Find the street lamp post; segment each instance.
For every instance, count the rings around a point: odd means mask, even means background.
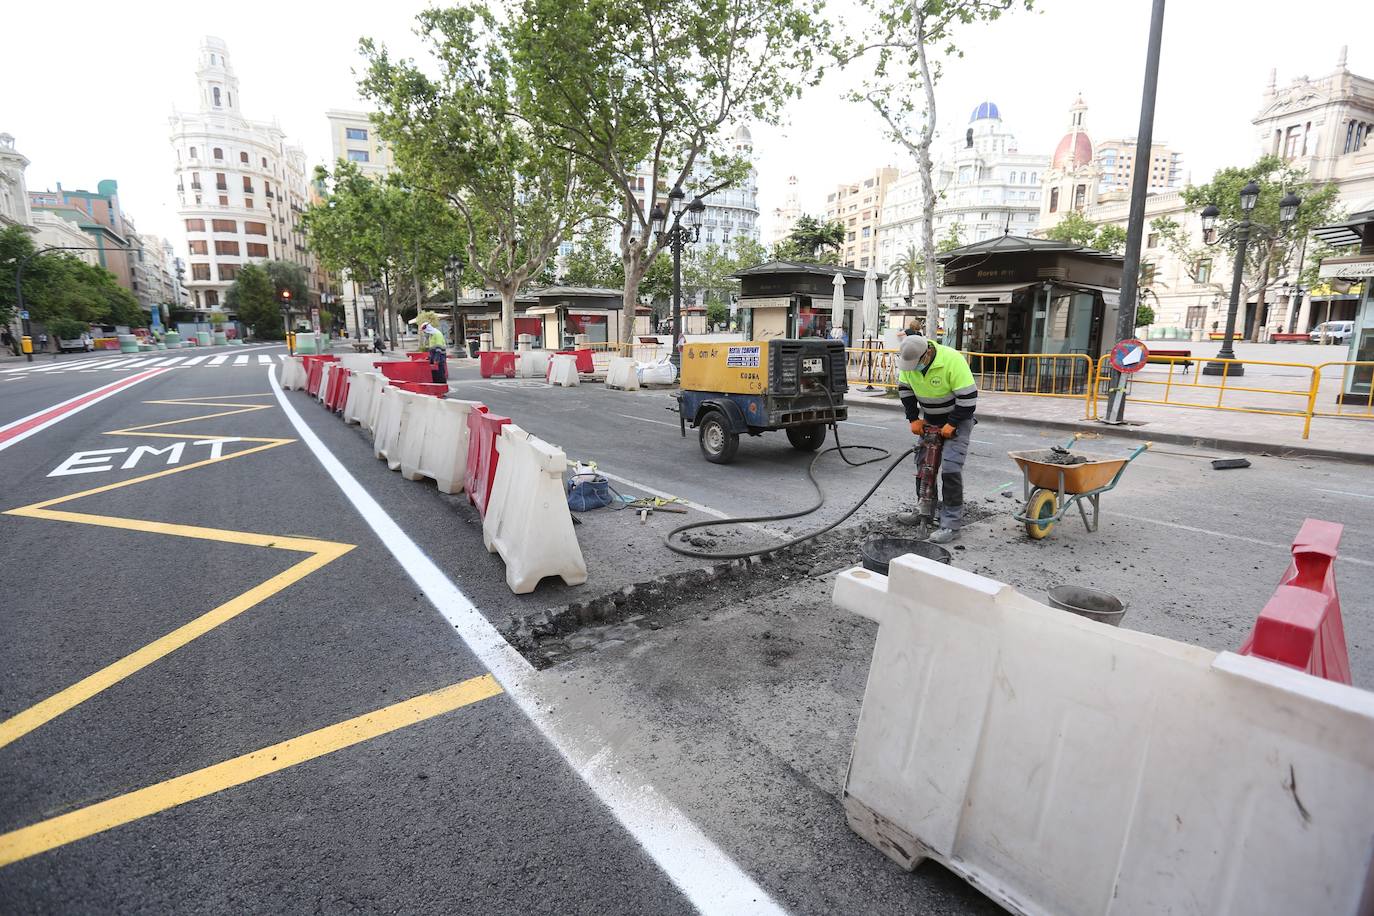
[[[280,294],[284,316],[284,329],[288,346],[288,352],[294,356],[294,347],[291,346],[292,339],[291,304],[291,293],[289,289],[283,289]]]
[[[466,359],[468,355],[465,316],[460,317],[458,302],[461,276],[464,266],[461,256],[454,254],[447,259],[447,266],[453,289],[453,328],[454,334],[461,342],[461,346],[455,346],[455,356]]]
[[[690,204],[684,205],[685,193],[679,184],[669,193],[669,201],[672,219],[671,227],[667,225],[667,216],[659,204],[655,203],[650,216],[653,231],[660,237],[666,236],[673,253],[673,338],[671,353],[671,360],[676,369],[681,369],[681,343],[684,339],[681,311],[681,253],[684,245],[696,242],[700,236],[700,221],[705,205],[700,196],[694,197]],[[688,225],[682,225],[683,214],[687,215]]]
[[[1301,201],[1291,189],[1279,203],[1280,228],[1277,233],[1270,233],[1252,224],[1250,216],[1258,201],[1261,191],[1258,182],[1252,179],[1240,190],[1239,199],[1242,218],[1235,228],[1217,238],[1214,227],[1221,210],[1214,204],[1210,204],[1200,213],[1205,244],[1219,244],[1233,239],[1237,245],[1223,342],[1215,361],[1205,364],[1201,371],[1207,375],[1239,376],[1244,374],[1244,365],[1235,361],[1233,342],[1248,243],[1252,235],[1265,235],[1272,237],[1285,232],[1295,223]]]

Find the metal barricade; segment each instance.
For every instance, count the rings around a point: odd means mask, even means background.
[[[1082,400],[1086,417],[1090,417],[1095,385],[1094,361],[1085,354],[999,354],[975,352],[963,352],[980,391]],[[851,348],[847,351],[847,378],[851,386],[868,385],[891,389],[898,385],[897,351],[891,349]]]
[[[1313,379],[1309,409],[1308,428],[1312,417],[1328,417],[1348,419],[1374,419],[1374,361],[1332,361],[1313,366]],[[1362,394],[1351,390],[1364,387],[1368,393]]]

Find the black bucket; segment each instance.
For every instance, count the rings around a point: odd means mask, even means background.
[[[951,563],[951,553],[942,546],[915,538],[876,536],[866,539],[861,548],[862,565],[866,569],[884,575],[888,575],[891,559],[908,554],[913,554],[946,564]]]
[[[1125,605],[1114,596],[1095,589],[1070,585],[1060,585],[1048,590],[1048,601],[1051,606],[1100,622],[1113,626],[1118,626],[1125,612]]]

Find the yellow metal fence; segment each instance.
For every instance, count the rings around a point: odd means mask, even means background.
[[[1374,362],[1335,361],[1317,365],[1277,361],[1227,360],[1172,356],[1151,356],[1146,368],[1128,377],[1128,398],[1134,403],[1300,418],[1303,422],[1303,438],[1308,438],[1314,416],[1374,420]],[[1095,360],[1085,354],[999,354],[964,352],[980,390],[1005,394],[1082,400],[1085,418],[1095,419],[1110,393],[1111,373],[1108,356]],[[853,348],[847,351],[847,376],[851,386],[869,385],[891,389],[897,386],[897,350]],[[1357,384],[1365,393],[1353,396],[1345,393]],[[1251,368],[1238,374],[1235,367],[1243,365]]]

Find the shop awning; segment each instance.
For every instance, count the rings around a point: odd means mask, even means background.
[[[526,316],[537,316],[556,315],[558,311],[557,307],[542,306],[528,309],[521,315]]]
[[[964,305],[1010,304],[1014,292],[1037,284],[1030,282],[1019,283],[957,286],[940,287],[937,291],[938,304],[943,307],[950,307]]]
[[[471,321],[484,321],[499,320],[502,315],[498,312],[490,312],[486,313],[465,315],[466,320]]]

